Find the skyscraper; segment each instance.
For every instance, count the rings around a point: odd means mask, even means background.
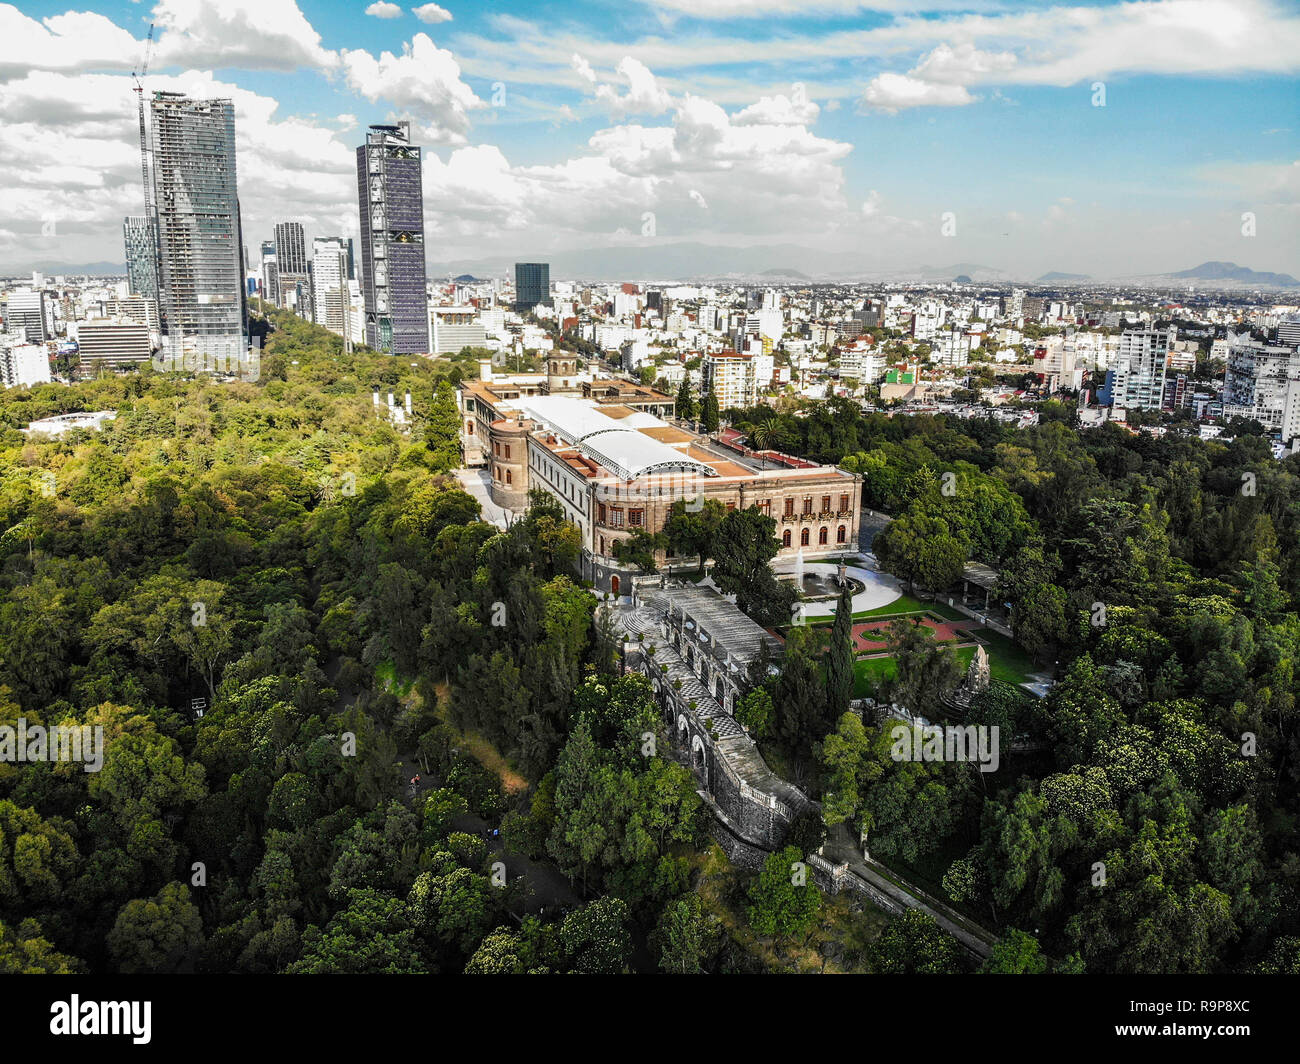
[[[343,238],[316,238],[313,242],[311,266],[313,319],[317,323],[340,335],[346,335],[347,293],[347,250]]]
[[[224,368],[248,358],[248,328],[237,183],[233,104],[229,99],[192,99],[183,94],[155,91],[149,104],[154,204],[157,223],[160,270],[160,299],[167,354],[177,363],[202,368]]]
[[[158,267],[158,250],[156,226],[152,217],[137,216],[124,218],[124,239],[128,280],[131,293],[156,301],[158,297],[157,271]]]
[[[278,275],[279,305],[293,310],[303,317],[311,319],[309,262],[302,223],[286,222],[277,224],[274,228],[274,237]]]
[[[550,301],[549,263],[515,263],[515,301],[517,306],[527,309]]]
[[[357,148],[357,171],[362,250],[362,283],[366,312],[365,333],[368,346],[393,354],[427,353],[429,349],[422,186],[421,149],[411,144],[409,121],[395,125],[370,125],[365,144]]]
[[[262,241],[260,252],[261,282],[261,296],[264,301],[279,305],[278,268],[274,241]]]

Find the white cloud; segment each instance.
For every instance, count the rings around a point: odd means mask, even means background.
[[[427,3],[413,9],[413,13],[422,21],[428,24],[437,24],[453,20],[453,15],[448,11],[435,3]]]
[[[881,203],[881,195],[875,190],[870,190],[868,197],[862,204],[860,209],[863,217],[871,217],[879,214]]]
[[[587,82],[594,85],[597,79],[593,69],[589,62],[580,54],[574,53],[571,58],[571,64],[574,70]]]
[[[487,106],[461,78],[459,65],[451,52],[437,47],[427,34],[417,33],[399,56],[385,50],[378,59],[363,50],[346,50],[342,55],[348,85],[371,102],[386,100],[399,112],[408,113],[428,124],[425,135],[435,143],[463,144],[470,127],[469,111]]]
[[[521,232],[535,247],[580,247],[639,238],[642,214],[654,212],[658,239],[693,239],[735,242],[757,237],[808,240],[830,233],[855,214],[845,201],[842,162],[852,149],[849,144],[818,137],[803,127],[789,124],[737,124],[720,105],[689,93],[673,103],[671,123],[626,122],[597,131],[580,155],[547,166],[516,166],[497,147],[484,145],[455,149],[445,161],[432,154],[425,157],[425,197],[430,226],[445,236],[445,257],[482,254],[486,245],[517,246]]]
[[[820,112],[819,106],[807,98],[806,93],[801,85],[791,98],[782,94],[761,97],[758,102],[745,108],[733,117],[733,122],[740,125],[810,125],[816,121]]]
[[[891,73],[885,73],[873,78],[860,101],[866,106],[889,113],[894,113],[903,109],[921,106],[959,106],[973,103],[975,99],[964,86],[937,84],[906,75]]]
[[[303,67],[330,70],[338,64],[337,53],[321,47],[321,38],[293,0],[222,0],[218,5],[206,0],[158,0],[152,15],[160,31],[152,68],[193,65],[214,68],[264,69],[289,71]]]
[[[39,20],[26,15],[10,4],[0,4],[0,78],[9,79],[35,69],[68,70],[87,68],[132,70],[143,53],[143,43],[102,15],[86,12],[72,12]]]
[[[403,11],[400,6],[387,0],[377,0],[364,9],[366,15],[382,19],[395,19],[402,17]]]
[[[122,261],[121,218],[141,212],[143,203],[135,97],[130,76],[109,74],[70,75],[39,71],[0,85],[0,187],[5,188],[5,224],[13,237],[0,240],[0,258],[13,262],[47,259],[75,263],[97,260]],[[206,97],[230,98],[234,102],[238,178],[245,232],[250,243],[276,221],[301,219],[311,233],[357,230],[354,150],[336,131],[299,118],[278,118],[278,101],[213,78],[210,73],[191,71],[177,75],[150,76],[151,87]],[[40,237],[41,221],[49,217],[56,222],[56,237]]]
[[[656,115],[664,113],[673,105],[669,93],[660,87],[653,73],[641,62],[632,56],[623,56],[616,69],[628,86],[627,92],[621,95],[615,87],[606,84],[598,85],[595,96],[610,107],[612,113],[619,115],[639,114]]]

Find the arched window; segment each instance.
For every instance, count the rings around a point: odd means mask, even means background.
[[[828,542],[828,529],[826,526],[822,526],[819,531],[819,545],[826,545]]]
[[[801,530],[801,545],[809,545],[810,541],[810,530],[806,527]]]
[[[788,548],[792,544],[792,536],[791,531],[787,529],[783,532],[782,541],[782,546]]]
[[[618,575],[611,576],[611,590],[614,596],[618,596],[620,583]]]
[[[837,543],[846,543],[846,526],[840,525],[837,530]]]

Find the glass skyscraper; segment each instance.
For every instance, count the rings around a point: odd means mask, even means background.
[[[248,324],[242,253],[243,246],[237,188],[233,101],[226,99],[193,99],[179,93],[155,91],[149,104],[153,199],[158,232],[160,307],[168,357],[189,368],[224,370],[248,358]]]
[[[393,354],[428,353],[429,347],[423,212],[421,149],[410,143],[409,122],[396,125],[370,125],[365,144],[357,148],[357,169],[361,239],[361,284],[365,307],[365,333],[367,346]]]
[[[550,301],[549,263],[515,263],[515,304],[522,308],[530,308]]]

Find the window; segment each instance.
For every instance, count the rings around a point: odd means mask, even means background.
[[[839,525],[837,531],[837,543],[846,543],[846,526],[842,525]]]
[[[802,511],[804,515],[811,515],[813,511],[813,501],[811,497],[805,497],[803,501],[803,509]]]
[[[783,547],[787,548],[791,546],[792,540],[791,531],[788,529],[784,531],[782,538],[782,543]]]
[[[828,542],[828,527],[822,526],[819,531],[819,545],[826,545]]]
[[[821,512],[825,513],[830,511],[831,501],[831,495],[826,495],[822,497],[821,504]],[[509,449],[507,445],[507,459],[509,456]]]
[[[466,431],[467,435],[473,436],[475,427],[473,421],[467,421],[466,426]]]
[[[506,470],[506,484],[512,484],[512,473],[510,470]]]
[[[810,541],[810,530],[806,527],[801,530],[801,539],[800,541],[803,546],[809,545]]]
[[[600,551],[601,555],[605,555],[605,539],[602,535],[600,538]]]
[[[784,515],[788,517],[794,515],[794,498],[786,498],[784,501]]]
[[[507,461],[511,458],[511,447],[508,443],[504,445],[504,456]]]
[[[605,503],[598,503],[598,522],[602,524],[607,523],[607,515]]]
[[[840,499],[840,512],[847,512],[851,506],[849,501],[850,497],[847,493],[845,494],[841,494]]]
[[[637,527],[642,527],[644,524],[644,509],[630,509],[628,512],[628,522],[630,526]]]
[[[620,528],[624,526],[624,510],[620,507],[609,507],[609,526],[615,528]]]
[[[764,500],[757,504],[760,512],[765,516],[770,516],[771,512],[771,500]]]

